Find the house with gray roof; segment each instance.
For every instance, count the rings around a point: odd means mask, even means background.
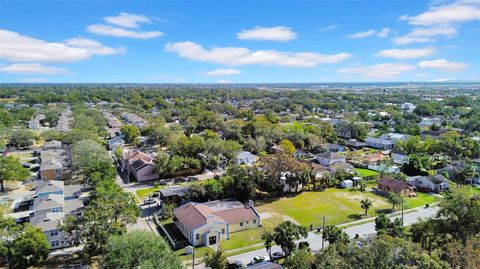
[[[62,231],[58,228],[58,224],[62,222],[66,217],[71,216],[81,219],[84,206],[82,199],[80,199],[81,189],[81,185],[71,185],[65,186],[63,181],[49,180],[51,181],[41,181],[37,183],[35,194],[33,197],[26,197],[18,201],[24,203],[28,201],[31,203],[28,210],[14,213],[10,215],[20,222],[28,221],[34,226],[40,228],[46,236],[48,241],[53,249],[70,246],[70,241]]]

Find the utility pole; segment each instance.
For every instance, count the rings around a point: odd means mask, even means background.
[[[404,199],[402,196],[402,205],[401,214],[402,226],[404,226]]]
[[[195,239],[195,234],[192,235],[193,241],[192,257],[192,269],[195,269],[195,241],[196,237]]]
[[[325,227],[326,218],[324,215],[323,219],[322,234],[322,249],[324,248],[324,244],[325,238],[324,239]]]

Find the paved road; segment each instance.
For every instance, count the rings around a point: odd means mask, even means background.
[[[429,208],[419,208],[415,211],[410,213],[404,214],[404,221],[405,225],[410,225],[416,222],[421,218],[425,218],[432,217],[436,215],[438,211],[438,207],[431,207]],[[375,222],[369,222],[368,223],[360,224],[343,229],[352,239],[357,233],[360,237],[364,237],[368,235],[372,235],[376,233],[375,228]],[[245,253],[229,257],[228,259],[232,261],[236,260],[240,261],[244,264],[250,263],[251,258],[257,256],[268,256],[268,254],[264,248],[258,250]],[[318,251],[322,245],[322,241],[321,234],[310,232],[307,238],[299,241],[304,241],[309,243],[312,251]],[[277,246],[272,247],[272,252],[278,251],[282,250]],[[389,218],[393,219],[400,216],[394,216]],[[325,246],[329,243],[325,242]]]

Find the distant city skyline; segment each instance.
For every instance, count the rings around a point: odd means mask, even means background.
[[[0,83],[291,83],[354,82],[442,82],[451,80],[480,81],[480,0],[382,1],[167,1],[46,1],[4,0],[0,5]]]

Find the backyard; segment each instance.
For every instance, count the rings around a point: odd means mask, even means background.
[[[358,176],[363,177],[375,176],[381,174],[378,172],[373,170],[361,168],[355,168],[355,170],[358,174]]]

